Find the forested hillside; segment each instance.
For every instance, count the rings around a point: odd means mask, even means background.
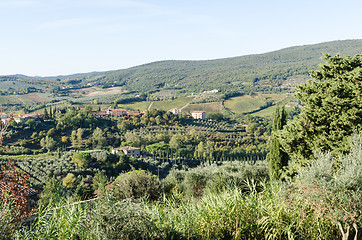
[[[277,86],[287,79],[301,75],[308,79],[308,70],[317,68],[317,64],[322,63],[322,53],[329,53],[332,55],[339,53],[343,55],[353,55],[362,52],[362,40],[354,40],[352,41],[340,41],[311,45],[288,48],[269,53],[205,61],[166,61],[156,62],[128,69],[105,73],[96,77],[100,77],[99,82],[105,84],[111,84],[115,83],[123,86],[127,89],[133,91],[146,91],[167,88],[173,88],[198,92],[215,88],[227,89],[236,87],[246,82],[252,82],[263,85]]]
[[[10,88],[11,92],[18,92],[16,90],[22,87],[17,86],[17,82],[27,83],[31,82],[36,89],[35,91],[56,91],[64,89],[94,86],[108,87],[117,86],[121,86],[126,90],[140,92],[150,92],[160,90],[174,89],[180,92],[198,92],[215,88],[223,90],[236,88],[241,86],[246,83],[253,83],[256,85],[278,86],[287,80],[291,80],[295,78],[303,80],[309,78],[308,71],[312,69],[316,69],[318,64],[322,62],[321,58],[323,53],[347,55],[354,55],[362,52],[362,40],[343,40],[310,45],[292,47],[268,53],[221,59],[201,61],[172,61],[174,60],[156,62],[121,70],[102,72],[97,72],[45,78],[30,78],[22,75],[6,76],[0,77],[0,84],[2,91],[6,91]],[[9,81],[13,83],[9,86],[4,84]]]

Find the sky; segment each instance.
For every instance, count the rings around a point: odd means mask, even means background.
[[[355,39],[362,39],[362,0],[305,0],[301,1],[279,0],[151,0],[0,0],[0,75],[21,74],[32,76],[51,76],[122,69],[155,61],[166,60],[201,60],[222,58],[262,53],[293,46],[312,44],[336,40]]]

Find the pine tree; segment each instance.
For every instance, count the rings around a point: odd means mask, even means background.
[[[281,113],[279,107],[280,106],[277,106],[274,117],[273,124],[272,133],[270,141],[269,164],[270,174],[271,178],[276,180],[280,179],[280,177],[284,167],[288,165],[288,156],[286,152],[282,149],[276,134],[277,131],[281,130],[286,123],[286,119],[287,115],[284,106],[283,107]]]
[[[353,132],[362,130],[362,55],[357,55],[353,57],[345,57],[325,55],[326,64],[320,66],[320,70],[312,71],[310,73],[313,79],[298,87],[299,91],[296,96],[304,105],[299,118],[288,122],[284,130],[280,132],[279,141],[292,159],[294,164],[300,166],[304,166],[314,158],[314,152],[319,151],[325,152],[329,151],[336,156],[348,152],[350,148],[348,139]]]

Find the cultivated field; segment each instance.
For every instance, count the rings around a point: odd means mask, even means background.
[[[49,101],[49,99],[39,95],[40,94],[34,93],[29,93],[31,94],[19,95],[18,96],[18,97],[25,98],[30,100],[34,102],[45,102]]]
[[[72,95],[82,95],[86,97],[89,97],[101,95],[111,95],[124,93],[127,92],[120,87],[116,87],[108,88],[103,89],[98,87],[89,87],[87,88],[75,89],[69,90],[69,93]]]
[[[124,93],[126,92],[124,89],[123,91],[121,87],[115,87],[103,89],[94,87],[93,91],[92,91],[86,94],[86,96],[90,96],[105,95],[111,95]]]
[[[256,110],[265,103],[265,100],[260,99],[258,96],[253,96],[245,95],[243,96],[230,98],[230,99],[225,101],[224,103],[225,107],[231,110],[232,112],[240,114],[253,111]]]
[[[180,98],[172,100],[158,101],[153,102],[151,109],[168,110],[172,109],[173,108],[180,108],[191,102],[193,98],[191,97],[187,97],[185,98]]]
[[[193,111],[197,111],[214,112],[222,112],[222,103],[220,102],[212,102],[210,103],[190,104],[186,106],[186,107],[182,109],[183,112],[187,112],[191,113]]]
[[[127,104],[118,104],[117,107],[120,108],[135,110],[141,110],[139,111],[147,110],[151,102],[149,101],[141,101],[143,102],[138,102]]]
[[[1,105],[6,104],[32,104],[30,103],[34,102],[29,99],[21,97],[17,95],[11,95],[9,96],[0,96],[0,103]]]

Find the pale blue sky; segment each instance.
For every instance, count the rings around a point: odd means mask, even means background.
[[[9,74],[20,74],[46,76],[95,71],[115,70],[160,60],[180,59],[185,60],[195,60],[220,58],[267,52],[291,46],[317,43],[334,40],[355,39],[362,39],[362,1],[356,0],[335,1],[331,0],[296,1],[290,0],[238,0],[204,0],[139,0],[135,1],[129,0],[0,0],[0,75]]]

